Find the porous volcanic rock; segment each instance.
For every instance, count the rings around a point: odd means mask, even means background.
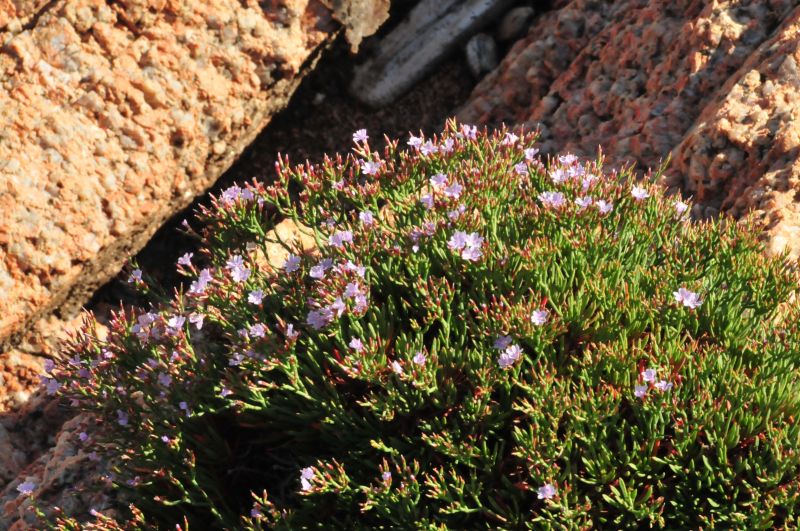
[[[48,3],[0,0],[0,279],[0,345],[39,316],[58,308],[66,315],[81,305],[92,290],[115,274],[125,260],[140,248],[164,220],[210,186],[286,102],[307,70],[314,65],[319,49],[341,28],[322,0],[129,0],[55,0]],[[353,15],[342,2],[336,2],[337,10]]]
[[[676,161],[667,181],[702,203],[696,213],[705,216],[720,208],[738,216],[753,209],[761,209],[773,236],[770,245],[776,251],[788,243],[795,255],[800,247],[797,219],[797,86],[798,14],[800,7],[792,0],[625,0],[617,2],[574,0],[535,19],[535,27],[512,48],[498,69],[484,79],[457,116],[463,121],[494,125],[502,122],[540,130],[543,152],[569,151],[588,156],[595,155],[600,145],[610,164],[635,163],[640,170],[656,167],[671,154]]]

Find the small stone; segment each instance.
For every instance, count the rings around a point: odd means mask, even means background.
[[[536,13],[533,7],[524,6],[512,9],[504,16],[498,26],[496,34],[498,41],[505,43],[514,41],[526,34]]]
[[[480,78],[498,66],[498,59],[497,46],[494,40],[490,35],[483,33],[479,33],[472,37],[468,42],[465,49],[466,58],[468,66],[471,72],[476,78]]]

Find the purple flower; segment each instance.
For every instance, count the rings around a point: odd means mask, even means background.
[[[591,205],[593,201],[591,197],[589,196],[582,196],[584,197],[579,197],[575,199],[576,206],[577,205],[582,210],[586,208]]]
[[[379,172],[381,165],[381,161],[362,161],[362,172],[367,175],[375,175]]]
[[[673,295],[676,301],[683,304],[686,307],[693,309],[695,309],[701,305],[703,301],[699,296],[699,294],[688,290],[683,287],[679,287],[678,291],[673,292]]]
[[[46,359],[45,359],[43,368],[45,372],[45,373],[49,373],[54,370],[55,366],[55,364],[53,360],[49,358],[48,358]]]
[[[118,419],[117,421],[120,426],[124,426],[128,425],[129,419],[128,414],[123,411],[118,409],[117,412]]]
[[[421,137],[417,137],[412,135],[407,142],[407,144],[411,147],[415,149],[419,149],[422,145],[423,141]]]
[[[528,148],[524,150],[524,153],[526,161],[532,161],[534,158],[539,152],[540,151],[536,148]]]
[[[662,380],[654,384],[654,387],[660,391],[665,392],[670,390],[674,387],[672,382],[668,382],[664,380]]]
[[[601,199],[596,201],[595,203],[597,207],[601,214],[607,214],[613,210],[613,205],[610,201],[606,201]]]
[[[520,162],[514,166],[514,170],[516,174],[521,175],[528,175],[529,173],[526,162]]]
[[[363,278],[365,275],[366,269],[364,266],[358,265],[349,260],[344,265],[345,271],[355,272],[358,276]]]
[[[234,184],[222,192],[220,197],[225,205],[229,205],[233,203],[240,197],[242,190],[239,186]]]
[[[361,222],[365,226],[372,226],[374,223],[374,217],[371,211],[367,210],[359,213],[359,218]]]
[[[233,393],[230,389],[225,386],[222,386],[221,390],[220,388],[219,396],[223,398],[227,397]]]
[[[557,494],[557,490],[555,486],[549,483],[544,485],[537,490],[537,499],[544,499],[548,500],[552,498]]]
[[[87,433],[85,432],[80,432],[78,435],[78,437],[81,442],[85,442],[87,441],[89,437]]]
[[[300,267],[301,261],[300,257],[293,254],[289,254],[285,261],[283,265],[284,270],[288,273],[296,272]]]
[[[560,192],[555,192],[549,191],[547,192],[543,192],[538,195],[539,199],[545,207],[550,208],[558,208],[562,207],[565,203],[565,199],[564,194]]]
[[[300,478],[301,484],[301,488],[303,491],[307,491],[311,489],[312,485],[311,481],[314,479],[315,473],[312,467],[307,467],[302,469],[301,468]]]
[[[189,293],[191,294],[198,295],[203,293],[213,278],[208,268],[207,268],[200,271],[198,279],[191,283]]]
[[[157,378],[158,383],[164,387],[168,387],[170,386],[172,381],[172,377],[169,375],[165,373],[159,373],[158,377]]]
[[[470,140],[476,139],[477,135],[477,126],[465,124],[463,124],[461,128],[462,133],[464,137]]]
[[[447,153],[449,153],[453,151],[455,142],[452,138],[447,138],[442,144],[439,149],[440,149],[440,152]]]
[[[348,299],[353,298],[360,293],[359,284],[355,281],[347,284],[343,293],[344,298]]]
[[[592,183],[598,179],[597,175],[589,174],[583,178],[582,183],[582,189],[585,193],[588,190]]]
[[[329,237],[329,245],[338,248],[343,248],[345,243],[353,243],[353,237],[352,232],[348,230],[338,231]]]
[[[257,323],[249,327],[248,332],[251,337],[257,337],[261,338],[265,337],[267,329],[266,326],[261,323]]]
[[[353,337],[350,342],[348,346],[357,352],[361,352],[363,349],[363,345],[362,341],[358,338]]]
[[[179,266],[180,265],[190,267],[191,265],[191,260],[193,256],[193,253],[189,252],[187,252],[179,258],[177,262]]]
[[[52,378],[48,378],[46,386],[46,393],[49,395],[55,395],[61,386],[61,385],[56,379]]]
[[[181,315],[177,315],[172,317],[167,321],[168,333],[169,335],[173,335],[177,334],[181,330],[184,325],[186,321],[185,317]]]
[[[189,322],[195,325],[196,329],[198,330],[202,329],[204,321],[204,315],[199,313],[192,313],[189,317]]]
[[[310,311],[307,316],[306,321],[310,326],[316,330],[320,330],[329,324],[333,319],[333,312],[328,308],[321,308],[323,309]]]
[[[648,385],[635,385],[634,390],[634,395],[638,398],[644,398],[646,394],[648,389]]]
[[[644,188],[639,186],[634,186],[631,190],[631,194],[635,200],[640,201],[646,199],[650,196],[649,192]]]
[[[252,518],[257,518],[255,519],[263,518],[263,514],[260,510],[256,508],[252,508],[250,512],[251,519]]]
[[[367,297],[363,294],[360,293],[354,297],[355,306],[354,307],[354,312],[359,313],[366,311],[368,304]]]
[[[336,298],[334,302],[329,306],[330,309],[336,317],[340,317],[346,309],[346,305],[341,298]]]
[[[429,140],[420,147],[420,151],[424,156],[428,156],[434,154],[438,151],[438,147]]]
[[[263,291],[259,289],[260,290],[255,290],[250,292],[248,296],[248,302],[252,304],[258,305],[262,304],[263,299],[264,295]]]
[[[562,168],[556,168],[550,170],[550,175],[551,179],[554,184],[561,184],[567,181],[570,175]]]
[[[457,183],[453,183],[444,190],[445,196],[455,199],[459,198],[463,190],[463,186]]]
[[[299,332],[294,330],[294,325],[290,323],[290,324],[287,325],[285,334],[288,339],[293,340],[299,337]]]
[[[384,471],[381,476],[383,481],[388,483],[389,482],[391,481],[392,477],[392,475],[390,471]]]
[[[309,275],[311,278],[320,279],[324,278],[326,271],[332,266],[333,262],[331,259],[322,259],[317,265],[312,267],[309,272]]]
[[[448,242],[448,247],[452,250],[459,250],[463,249],[466,245],[467,237],[467,233],[460,231],[455,231]]]
[[[226,265],[226,269],[228,269],[231,275],[232,280],[238,283],[243,282],[249,278],[251,272],[250,269],[244,266],[244,260],[241,255],[236,255],[227,261]]]
[[[352,137],[354,142],[358,143],[359,142],[366,142],[368,139],[368,137],[366,129],[359,129],[354,133]]]
[[[681,201],[677,201],[674,205],[675,210],[677,214],[677,215],[681,216],[687,212],[689,208],[688,204]]]
[[[498,336],[493,345],[493,348],[501,350],[505,350],[512,342],[512,338],[508,335]]]
[[[539,326],[546,324],[549,318],[549,311],[545,309],[541,309],[533,311],[530,317],[531,322],[536,325]]]
[[[657,370],[652,368],[648,368],[640,373],[643,381],[650,383],[655,382],[657,375]]]
[[[179,404],[179,409],[186,411],[187,413],[189,412],[189,408],[187,402],[183,401],[182,400]]]
[[[411,360],[417,365],[420,366],[424,366],[426,362],[426,358],[425,354],[421,351],[418,351]]]
[[[455,209],[448,212],[448,218],[452,221],[456,221],[466,210],[466,209],[465,205],[461,204]]]
[[[505,348],[505,350],[499,355],[498,363],[501,369],[507,369],[511,367],[515,362],[519,360],[522,354],[522,350],[517,344],[512,344]]]
[[[421,197],[420,201],[426,209],[431,210],[434,206],[434,200],[432,195],[428,194]]]
[[[136,269],[134,270],[133,270],[128,280],[129,283],[138,283],[143,281],[142,278],[142,272],[140,269]]]
[[[444,188],[448,183],[448,178],[445,174],[439,173],[434,175],[430,178],[430,182],[433,187],[437,189]]]
[[[34,482],[28,481],[19,484],[16,489],[20,494],[26,496],[31,495],[37,486]]]

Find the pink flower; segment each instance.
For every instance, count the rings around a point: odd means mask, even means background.
[[[388,483],[389,482],[391,481],[392,477],[392,475],[390,471],[384,471],[381,476],[383,481]]]
[[[501,369],[507,369],[511,367],[515,362],[519,360],[522,354],[521,348],[517,344],[512,344],[507,347],[501,354],[498,359],[498,363]]]
[[[520,162],[514,166],[515,173],[519,175],[528,175],[529,173],[526,162]]]
[[[432,154],[435,154],[438,150],[437,146],[433,144],[429,139],[420,147],[420,151],[424,156],[428,156]]]
[[[562,168],[556,168],[550,170],[550,175],[551,179],[554,184],[561,184],[567,181],[569,177],[568,172]]]
[[[648,385],[635,385],[634,390],[634,395],[638,398],[644,398],[646,394],[648,389]]]
[[[444,190],[444,195],[450,198],[458,199],[462,193],[463,189],[462,185],[457,183],[453,183]]]
[[[301,484],[301,489],[304,491],[309,491],[312,487],[312,481],[315,475],[315,473],[312,467],[306,467],[301,470],[300,478]]]
[[[692,309],[696,309],[702,304],[703,300],[700,298],[698,293],[694,292],[688,290],[683,287],[679,287],[678,291],[673,292],[673,295],[676,301],[683,304],[684,306]]]
[[[657,369],[649,368],[640,373],[641,377],[644,382],[650,383],[654,382],[657,376]]]
[[[435,188],[438,189],[444,188],[448,183],[448,178],[445,174],[439,173],[431,177],[430,180],[431,185]]]
[[[260,290],[255,290],[250,292],[248,296],[248,302],[252,304],[258,305],[262,304],[263,299],[264,295],[263,291],[259,289]]]
[[[577,204],[579,208],[581,210],[582,210],[586,208],[592,204],[592,198],[589,196],[582,196],[584,197],[579,197],[575,199],[576,206]]]
[[[674,387],[672,382],[668,382],[664,380],[662,380],[654,384],[654,387],[660,391],[665,392],[670,390]]]
[[[544,207],[557,209],[561,207],[565,204],[565,199],[564,194],[560,192],[555,192],[550,191],[546,192],[541,192],[538,196]]]
[[[566,153],[566,154],[559,156],[558,159],[560,163],[565,166],[570,166],[578,161],[578,157],[571,153]]]
[[[419,149],[422,145],[423,141],[421,137],[417,137],[412,135],[407,142],[407,144],[411,147],[415,149]]]
[[[381,165],[381,161],[362,161],[362,172],[366,175],[375,175],[379,172]]]
[[[266,326],[260,323],[257,323],[249,327],[248,332],[251,337],[257,337],[261,338],[265,337],[265,335],[267,330]]]
[[[319,310],[313,310],[308,313],[306,321],[310,326],[316,330],[320,330],[329,324],[333,319],[333,311],[327,308],[323,308]]]
[[[465,138],[472,140],[476,139],[477,135],[477,126],[465,124],[461,125],[461,131]]]
[[[368,227],[374,225],[374,217],[371,211],[367,210],[359,213],[359,219],[363,225]]]
[[[192,313],[189,317],[189,322],[195,325],[196,329],[198,330],[202,329],[204,321],[204,315],[199,313]]]
[[[688,204],[681,201],[677,201],[674,205],[675,210],[677,215],[680,216],[684,214],[688,211],[689,207],[689,205]]]
[[[434,200],[432,195],[428,194],[421,197],[420,201],[426,209],[431,210],[434,206]]]
[[[311,268],[309,272],[309,275],[311,278],[320,279],[324,278],[326,271],[333,265],[333,261],[330,259],[323,259],[316,265]]]
[[[417,365],[420,366],[424,366],[426,362],[426,358],[425,354],[421,351],[418,351],[411,360]]]
[[[179,258],[177,262],[178,264],[183,266],[190,267],[191,265],[191,260],[193,256],[193,253],[189,252],[187,252]]]
[[[366,129],[359,129],[354,133],[352,137],[354,142],[358,143],[361,142],[366,142],[368,139],[368,137]]]
[[[549,318],[549,311],[545,309],[539,309],[541,310],[536,310],[532,312],[530,319],[532,323],[538,326],[542,326],[542,325],[546,324]]]
[[[440,149],[440,152],[447,153],[449,153],[453,151],[455,142],[452,138],[447,138],[442,144],[439,149]]]
[[[524,153],[526,161],[532,161],[539,152],[540,151],[536,148],[528,148],[524,150]]]
[[[250,276],[250,269],[244,266],[244,261],[241,255],[236,255],[227,261],[226,265],[226,269],[228,269],[231,275],[232,280],[238,283],[243,282]]]
[[[348,346],[357,352],[361,352],[363,349],[363,345],[362,341],[358,338],[353,337],[350,342]]]
[[[634,186],[631,190],[631,194],[635,200],[640,201],[646,199],[651,196],[648,191],[644,188],[639,186]]]
[[[549,483],[544,485],[537,490],[537,495],[538,499],[544,499],[548,500],[552,498],[557,494],[557,490],[555,486]]]
[[[506,146],[507,145],[513,145],[517,142],[519,138],[516,134],[509,132],[507,132],[501,144],[502,145]]]
[[[613,204],[609,201],[601,200],[596,200],[595,204],[601,214],[607,214],[613,210]]]

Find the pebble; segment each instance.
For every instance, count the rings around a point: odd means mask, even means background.
[[[497,29],[496,34],[498,40],[504,43],[514,41],[520,38],[526,34],[536,13],[533,7],[524,6],[512,9],[503,17]]]
[[[490,35],[483,33],[478,33],[471,38],[468,42],[465,49],[466,58],[468,66],[471,72],[476,78],[480,78],[498,66],[498,54],[496,42]]]

